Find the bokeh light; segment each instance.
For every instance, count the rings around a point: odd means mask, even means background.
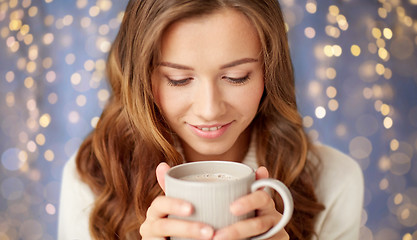
[[[352,1],[308,0],[304,1],[282,0],[281,3],[285,17],[295,72],[298,104],[303,117],[303,125],[311,140],[333,146],[352,157],[361,165],[365,178],[365,199],[361,223],[360,240],[383,240],[387,239],[417,240],[417,20],[417,0],[405,0]],[[56,239],[60,184],[63,166],[70,156],[74,154],[84,138],[96,125],[102,110],[110,96],[105,70],[106,57],[124,14],[127,0],[77,0],[73,1],[53,0],[0,0],[0,229],[0,239]]]

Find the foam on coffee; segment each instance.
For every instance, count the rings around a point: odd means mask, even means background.
[[[222,173],[206,173],[204,174],[200,174],[190,175],[180,178],[183,180],[189,181],[204,182],[211,182],[226,181],[230,181],[237,180],[237,177],[228,174]]]

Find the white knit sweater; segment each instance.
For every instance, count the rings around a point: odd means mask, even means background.
[[[315,189],[319,201],[324,204],[326,209],[320,213],[314,228],[318,236],[312,240],[352,240],[359,239],[359,231],[361,219],[364,189],[364,183],[362,171],[357,163],[346,155],[328,146],[319,145],[317,146],[322,162],[322,168]],[[75,159],[74,155],[65,165],[63,173],[59,211],[58,232],[58,240],[75,239],[86,240],[91,238],[89,232],[89,216],[94,199],[94,196],[89,186],[81,181],[76,170]],[[256,148],[253,141],[243,162],[255,169],[258,167],[256,161]]]

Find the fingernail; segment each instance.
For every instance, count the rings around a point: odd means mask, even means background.
[[[192,206],[191,208],[190,204],[184,203],[183,205],[182,203],[181,210],[184,214],[190,214],[192,210]]]
[[[204,226],[206,227],[201,228],[200,233],[203,238],[205,238],[210,239],[213,235],[214,232],[212,228],[208,226]]]

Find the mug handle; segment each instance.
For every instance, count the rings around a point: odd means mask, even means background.
[[[260,235],[250,238],[256,240],[266,239],[271,237],[284,228],[286,224],[290,221],[293,211],[293,199],[291,194],[288,188],[281,182],[275,179],[267,178],[269,179],[261,179],[254,182],[251,186],[251,191],[253,192],[263,187],[269,187],[273,189],[278,192],[281,197],[283,201],[284,207],[284,211],[281,219],[276,225],[266,232]]]

